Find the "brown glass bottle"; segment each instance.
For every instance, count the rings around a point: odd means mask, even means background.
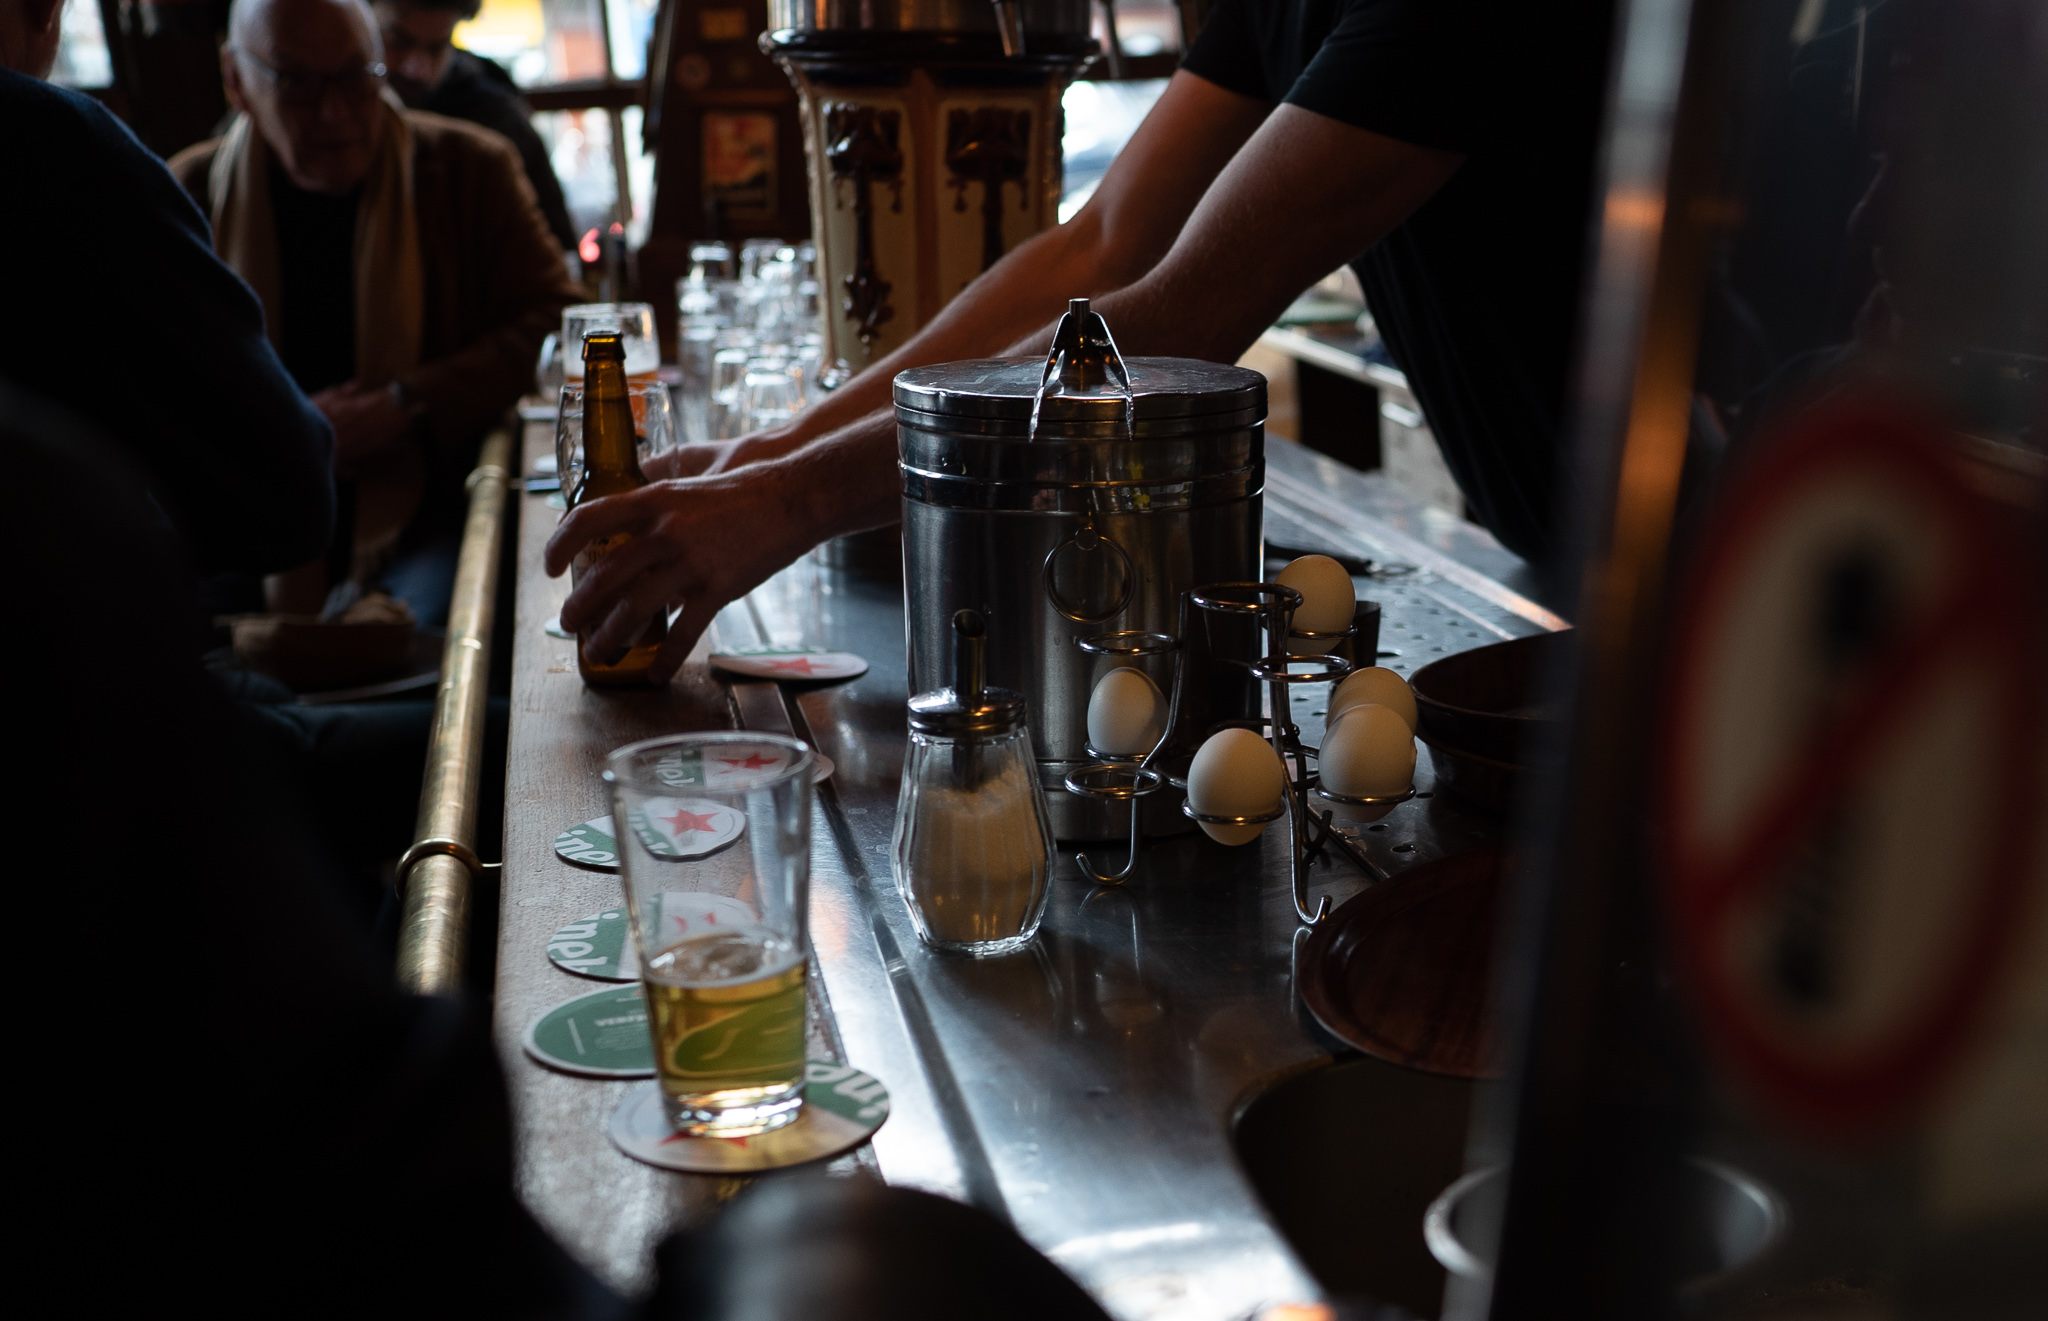
[[[584,337],[583,470],[574,490],[566,497],[571,509],[588,500],[624,493],[648,484],[637,460],[636,437],[622,338],[617,331],[592,331]],[[666,615],[658,612],[641,636],[623,655],[607,659],[593,654],[584,635],[578,637],[578,666],[585,683],[594,686],[621,686],[645,684],[657,650],[666,636]],[[630,538],[624,534],[591,542],[573,560],[572,575],[576,581],[601,558]]]

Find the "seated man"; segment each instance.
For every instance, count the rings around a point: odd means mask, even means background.
[[[824,538],[896,522],[901,498],[890,384],[900,370],[929,363],[1044,352],[1068,297],[1092,297],[1124,353],[1235,361],[1306,286],[1344,262],[1357,268],[1380,331],[1414,390],[1474,514],[1513,551],[1541,565],[1557,556],[1561,449],[1606,85],[1609,0],[1530,6],[1491,0],[1217,0],[1181,68],[1079,214],[1015,247],[903,345],[787,426],[738,441],[717,457],[679,452],[660,482],[578,507],[550,543],[546,567],[558,574],[595,538],[630,536],[581,578],[560,616],[598,652],[626,647],[655,609],[682,604],[651,673],[671,676],[718,609]]]
[[[482,0],[373,0],[373,10],[380,24],[389,83],[409,108],[472,122],[500,133],[516,147],[551,232],[564,251],[576,248],[577,237],[566,209],[564,194],[545,147],[530,121],[530,110],[509,75],[498,64],[453,46],[452,37],[458,22],[476,17]]]
[[[227,96],[239,113],[224,137],[195,145],[171,159],[171,170],[211,216],[215,249],[256,290],[284,365],[333,425],[342,522],[328,556],[272,583],[272,608],[317,613],[333,589],[381,586],[407,602],[423,624],[445,620],[463,507],[462,486],[483,430],[505,413],[529,384],[539,344],[583,291],[569,278],[515,152],[502,137],[465,123],[404,109],[384,88],[378,31],[362,0],[237,0],[221,59]]]

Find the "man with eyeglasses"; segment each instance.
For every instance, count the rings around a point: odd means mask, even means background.
[[[517,149],[551,232],[564,250],[574,249],[577,240],[563,193],[546,148],[530,120],[531,112],[508,73],[498,64],[454,46],[453,36],[458,23],[476,16],[482,0],[373,0],[372,8],[380,25],[389,84],[410,108],[472,122],[502,134]]]
[[[250,284],[264,304],[269,334],[289,372],[334,427],[341,528],[327,555],[269,583],[270,608],[311,614],[367,588],[383,588],[406,602],[422,624],[445,621],[463,514],[462,484],[483,433],[528,387],[539,344],[583,291],[569,278],[515,150],[500,136],[456,120],[406,110],[387,87],[378,27],[362,0],[236,0],[220,62],[228,99],[239,113],[224,136],[181,151],[169,167],[212,219],[215,251]]]

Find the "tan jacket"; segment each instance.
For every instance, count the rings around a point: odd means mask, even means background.
[[[531,388],[539,346],[546,335],[559,329],[561,308],[587,299],[586,289],[568,276],[515,149],[501,135],[467,123],[422,112],[405,111],[413,142],[413,188],[424,293],[419,365],[398,375],[406,396],[423,409],[423,427],[440,481],[459,480],[472,464],[481,433]],[[168,162],[173,174],[209,215],[209,176],[224,138],[187,147]]]

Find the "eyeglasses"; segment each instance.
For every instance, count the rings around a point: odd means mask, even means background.
[[[386,71],[384,63],[372,62],[359,68],[331,74],[281,70],[244,48],[232,47],[235,55],[249,61],[272,85],[280,102],[299,108],[314,108],[321,105],[330,89],[349,102],[362,102],[374,98],[382,86]]]

